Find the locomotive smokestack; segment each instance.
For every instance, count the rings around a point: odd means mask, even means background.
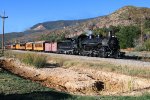
[[[111,32],[110,30],[108,36],[109,38],[113,36],[112,30]]]
[[[86,32],[86,36],[90,37],[88,38],[91,39],[92,37],[93,31],[88,29],[84,32]]]
[[[92,35],[94,33],[90,30],[88,30],[87,33],[88,36]]]
[[[92,34],[94,33],[90,30],[87,31],[87,36],[89,36],[89,39],[92,39]]]
[[[94,25],[90,25],[86,31],[87,34],[85,35],[89,36],[89,39],[92,39],[93,29]]]

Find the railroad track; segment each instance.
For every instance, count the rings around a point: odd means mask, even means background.
[[[126,53],[125,51],[126,55],[134,57],[145,57],[150,58],[150,52],[139,52],[133,51],[135,52],[130,52],[126,51]]]
[[[106,62],[117,65],[118,66],[124,66],[139,67],[143,67],[150,68],[150,62],[142,61],[141,61],[139,56],[138,58],[138,60],[136,56],[132,56],[126,55],[124,59],[119,59],[109,58],[105,58],[91,57],[82,56],[74,55],[70,55],[60,54],[50,53],[38,52],[26,51],[12,50],[13,52],[24,53],[31,53],[44,54],[50,56],[56,56],[69,59],[73,59],[84,60],[89,61],[87,60],[91,61],[95,61]]]

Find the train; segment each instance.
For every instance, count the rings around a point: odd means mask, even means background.
[[[40,41],[39,41],[23,43],[19,43],[8,45],[5,46],[6,49],[19,50],[33,51],[46,52],[62,54],[78,55],[83,56],[100,57],[105,58],[109,57],[114,58],[120,58],[124,56],[125,54],[125,53],[120,51],[119,41],[118,40],[116,36],[111,33],[113,32],[109,32],[109,35],[106,37],[105,37],[101,35],[97,35],[89,34],[91,35],[83,34],[82,34],[76,37],[71,38],[67,38],[59,42]]]

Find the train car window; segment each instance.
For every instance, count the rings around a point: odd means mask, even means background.
[[[27,47],[32,47],[32,44],[27,44],[26,43]]]
[[[42,43],[37,43],[36,42],[35,47],[42,47],[43,46]]]
[[[25,44],[20,44],[20,46],[25,46]]]

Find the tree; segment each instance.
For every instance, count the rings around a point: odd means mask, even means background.
[[[53,33],[52,33],[45,35],[41,35],[40,41],[41,40],[53,42],[57,42],[65,39],[65,35],[67,34],[63,33],[59,34]]]
[[[145,20],[144,25],[144,33],[146,34],[150,34],[150,20]]]
[[[93,29],[93,34],[96,35],[101,35],[106,36],[108,32],[108,28],[104,28],[106,27],[102,28],[98,28],[94,30]]]
[[[144,24],[144,28],[147,29],[149,29],[150,27],[150,20],[145,20]]]
[[[140,33],[140,31],[139,27],[133,26],[124,26],[120,27],[120,29],[118,33],[116,33],[116,34],[119,39],[120,43],[120,47],[123,48],[129,48],[134,47],[134,40],[137,39]]]

